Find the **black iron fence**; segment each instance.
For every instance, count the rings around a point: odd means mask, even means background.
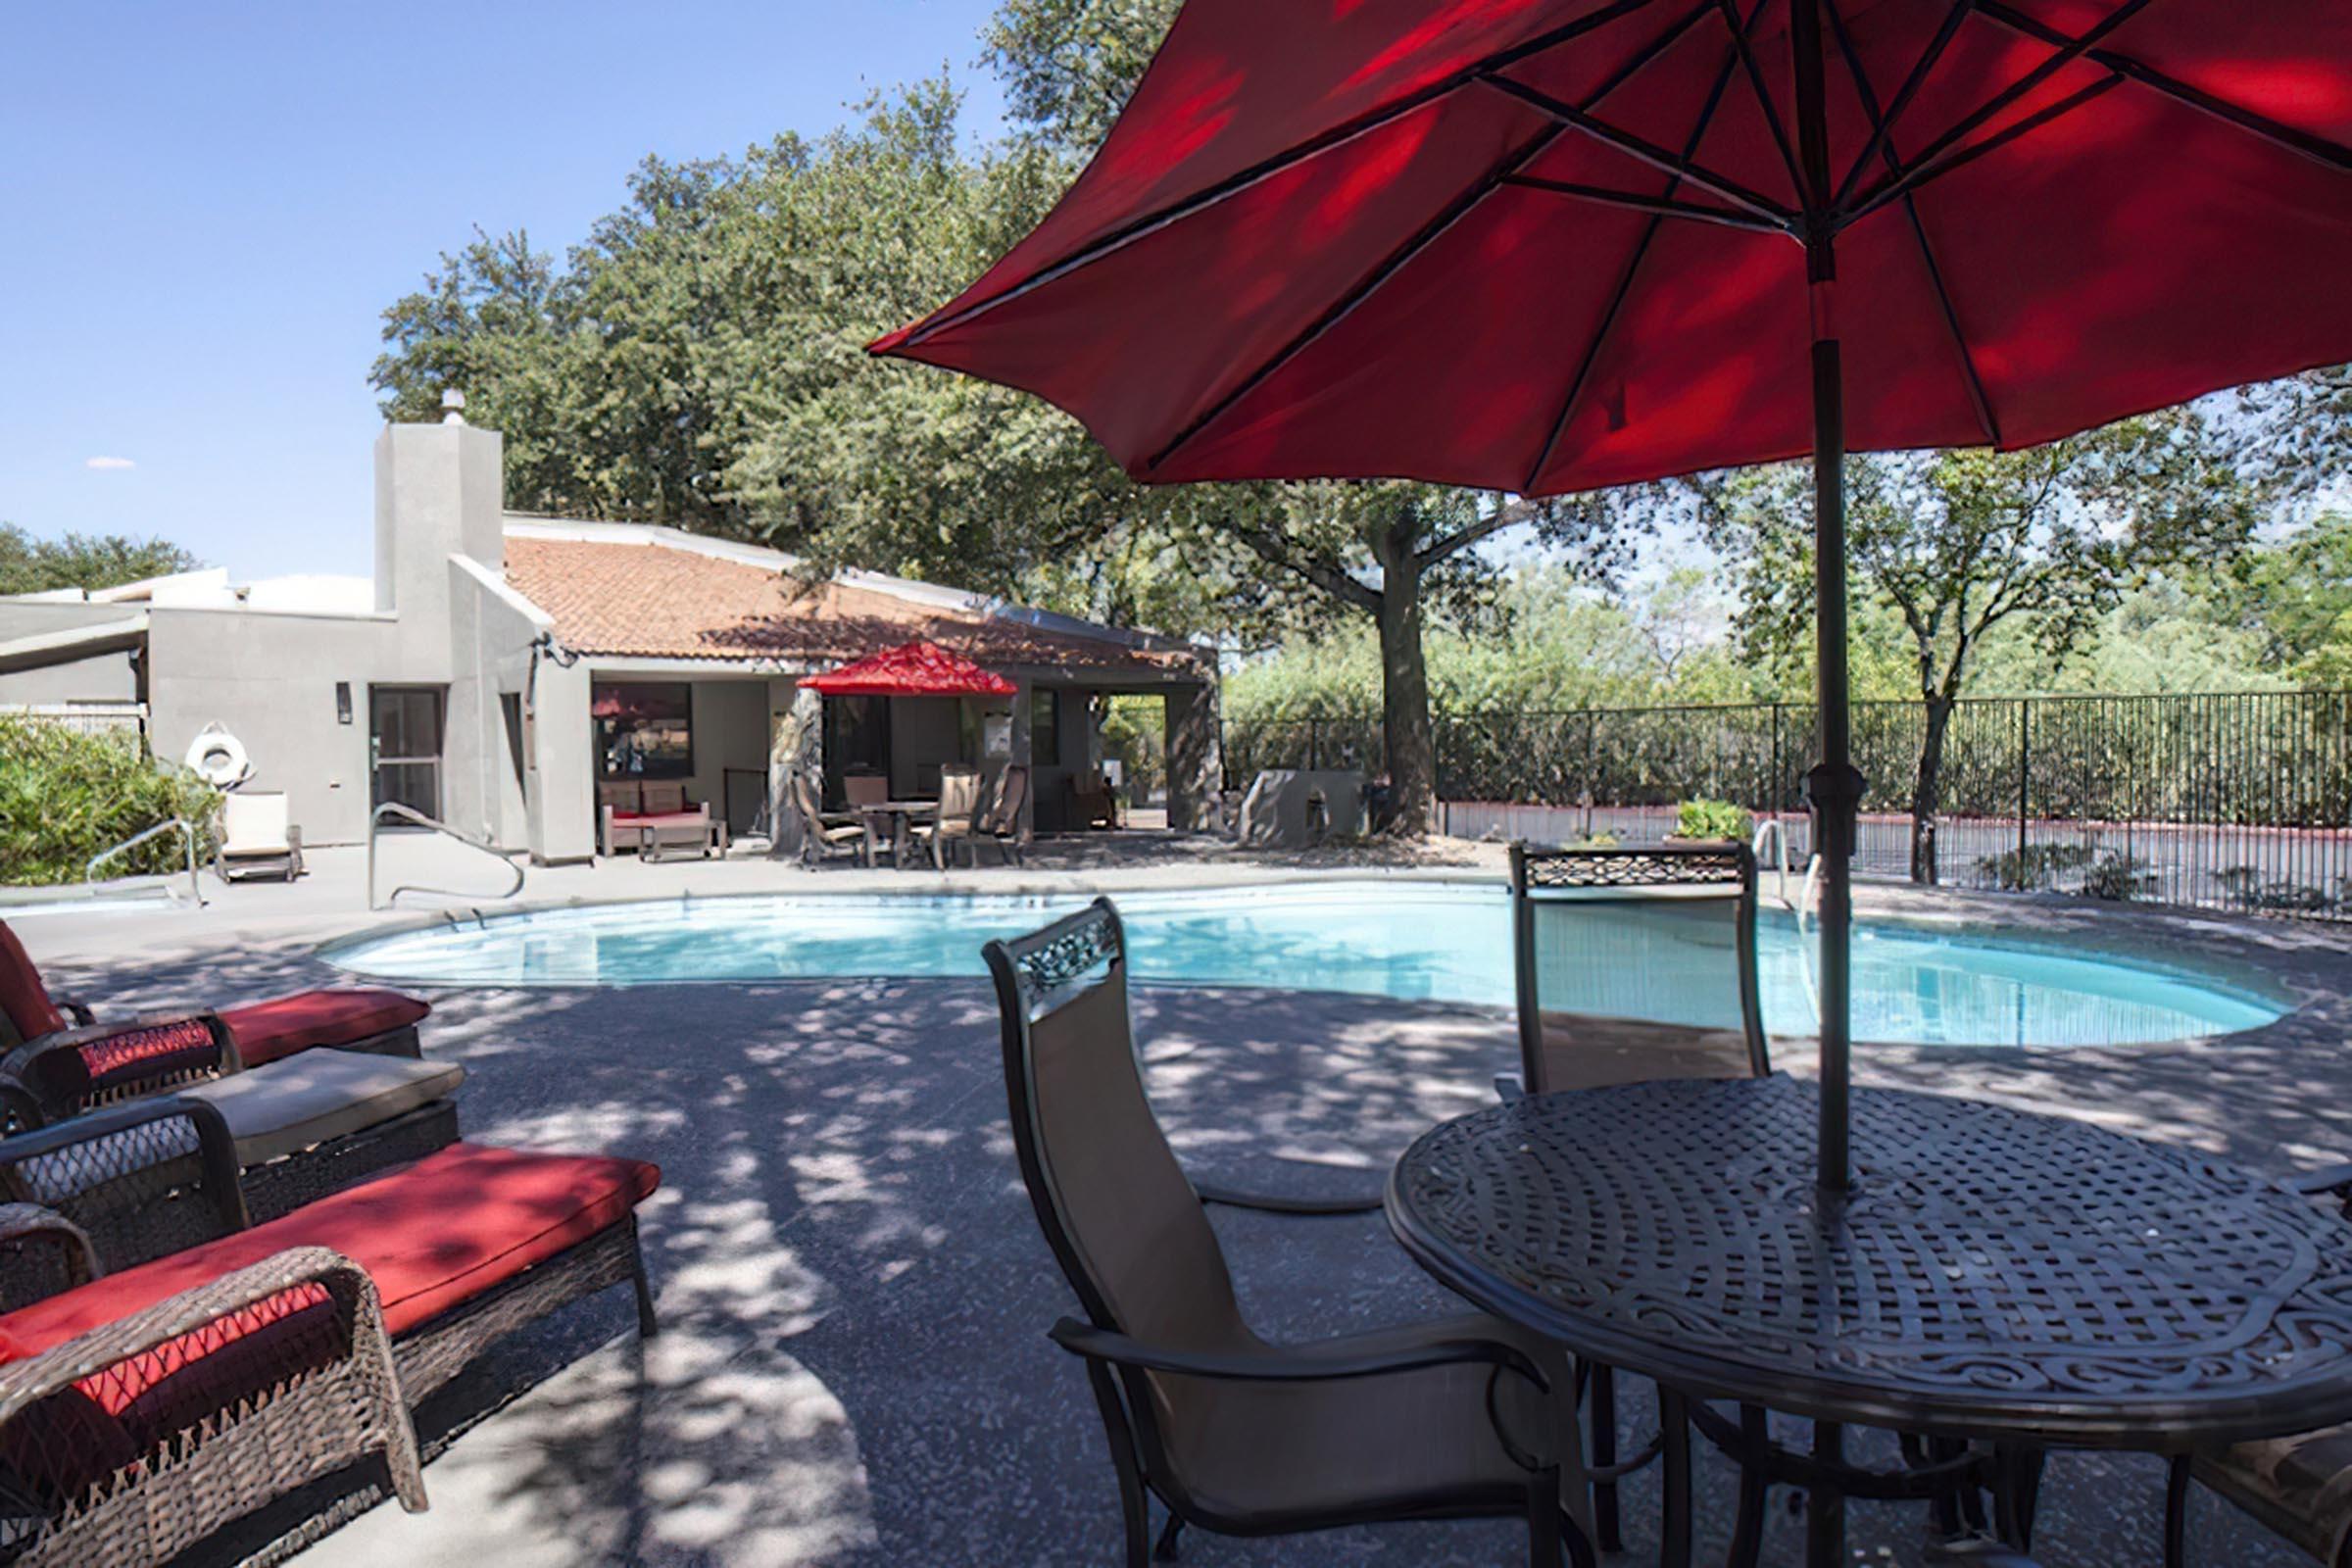
[[[1949,719],[1931,852],[1936,881],[1965,887],[2068,891],[2124,899],[2352,919],[2352,692],[1964,699]],[[1563,842],[1601,833],[1634,840],[1663,833],[1681,800],[1724,798],[1785,821],[1797,858],[1806,852],[1800,789],[1814,747],[1814,711],[1808,704],[1615,710],[1441,712],[1434,721],[1440,791],[1449,832]],[[1854,759],[1869,779],[1857,869],[1864,875],[1906,877],[1911,865],[1911,806],[1928,713],[1919,703],[1859,703],[1853,710]],[[1226,724],[1224,758],[1230,787],[1240,788],[1265,766],[1381,767],[1377,714]]]

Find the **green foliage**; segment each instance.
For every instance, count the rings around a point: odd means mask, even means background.
[[[1679,837],[1697,840],[1729,840],[1745,842],[1753,830],[1753,817],[1747,809],[1732,802],[1710,799],[1696,799],[1682,802],[1678,808],[1676,832]]]
[[[134,735],[120,731],[91,734],[44,719],[0,715],[0,882],[22,886],[79,882],[89,857],[176,815],[200,825],[199,856],[209,856],[215,843],[219,795],[181,766],[156,763]],[[168,872],[184,863],[180,840],[168,834],[132,852],[110,869],[116,874]]]
[[[56,540],[39,540],[16,525],[0,523],[0,596],[42,592],[74,587],[95,590],[194,568],[199,563],[184,549],[159,538],[140,539],[134,536],[67,534]]]

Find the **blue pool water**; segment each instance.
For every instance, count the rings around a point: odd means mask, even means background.
[[[1081,906],[1083,897],[930,894],[816,895],[606,905],[469,920],[360,940],[327,952],[330,960],[365,975],[430,985],[615,985],[871,976],[980,976],[983,942],[1028,929]],[[1485,884],[1384,881],[1143,892],[1118,895],[1138,980],[1316,990],[1510,1005],[1514,987],[1506,891]],[[1951,1045],[2137,1044],[2226,1033],[2273,1022],[2285,1008],[2214,977],[2099,953],[1865,921],[1854,932],[1854,1035],[1861,1040]],[[1689,978],[1698,966],[1719,974],[1719,959],[1677,949],[1673,932],[1642,932],[1619,915],[1598,916],[1590,938],[1595,1009],[1691,1024],[1718,1023]],[[1758,936],[1765,1025],[1777,1035],[1813,1031],[1811,946],[1787,919],[1767,915]]]

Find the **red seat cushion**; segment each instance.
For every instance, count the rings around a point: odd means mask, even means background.
[[[658,1166],[621,1157],[542,1153],[457,1143],[389,1175],[306,1205],[281,1218],[91,1282],[0,1317],[0,1356],[39,1353],[74,1336],[294,1247],[323,1246],[354,1259],[374,1279],[393,1335],[413,1329],[623,1220],[660,1183]]]
[[[278,1059],[310,1047],[347,1045],[417,1023],[430,1012],[429,1004],[422,1000],[380,988],[329,988],[307,991],[224,1009],[219,1014],[236,1043],[241,1060],[250,1067]]]
[[[51,1000],[38,971],[24,947],[5,922],[0,922],[0,1010],[19,1040],[29,1040],[67,1027],[67,1020]]]

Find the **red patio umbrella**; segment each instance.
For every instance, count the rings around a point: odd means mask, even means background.
[[[1860,783],[1848,757],[1842,452],[2043,441],[2221,387],[2352,358],[2352,4],[2315,0],[1190,0],[1104,147],[1046,220],[956,300],[873,347],[1031,390],[1073,413],[1142,480],[1391,475],[1545,495],[1813,453],[1817,468],[1820,762],[1808,779],[1826,869],[1821,926],[1822,1183],[1845,1187],[1849,860]]]
[[[825,695],[985,695],[1011,696],[1018,690],[1014,682],[936,644],[917,640],[862,658],[802,682],[803,686]]]

